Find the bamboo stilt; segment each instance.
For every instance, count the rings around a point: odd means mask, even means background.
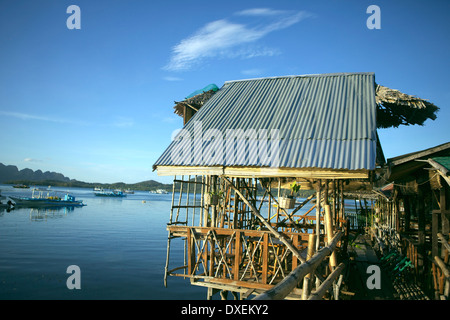
[[[307,300],[309,296],[311,289],[310,287],[312,274],[310,273],[305,276],[303,283],[302,298],[302,300]],[[316,235],[314,234],[310,234],[309,237],[308,242],[307,261],[310,260],[313,256],[315,251]]]
[[[330,210],[330,205],[325,205],[325,214],[326,230],[328,241],[328,245],[334,235],[333,225],[331,209]],[[334,251],[330,257],[330,266],[333,267],[333,268],[337,266],[337,262],[336,255]]]

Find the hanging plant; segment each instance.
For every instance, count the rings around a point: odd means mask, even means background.
[[[290,190],[291,190],[290,194],[279,198],[279,206],[282,208],[286,209],[290,209],[294,208],[296,200],[295,196],[301,188],[300,183],[299,185],[296,181],[290,185]]]
[[[205,194],[204,196],[205,204],[209,205],[214,206],[219,204],[219,200],[222,198],[223,194],[223,192],[222,191],[216,192],[217,191],[212,191],[210,192]]]

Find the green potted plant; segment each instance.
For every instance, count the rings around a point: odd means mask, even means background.
[[[290,209],[294,208],[296,200],[295,196],[301,188],[300,183],[299,185],[296,181],[290,185],[290,190],[291,190],[290,194],[279,198],[279,206],[282,208],[286,209]]]
[[[219,204],[219,200],[222,196],[223,192],[222,191],[216,192],[218,191],[210,191],[204,195],[205,204],[213,206]]]

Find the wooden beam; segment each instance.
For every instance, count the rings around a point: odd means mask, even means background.
[[[315,293],[311,294],[311,295],[308,300],[320,300],[332,284],[335,279],[340,275],[346,264],[342,263],[327,277],[327,278],[320,286],[316,291]]]
[[[161,165],[156,167],[158,176],[177,175],[224,175],[230,177],[253,178],[261,177],[262,178],[272,177],[276,178],[281,177],[287,177],[313,179],[369,179],[369,170],[345,170],[301,168],[287,168],[265,167],[241,167],[207,166],[178,166],[180,165],[167,166]]]
[[[450,280],[450,272],[444,262],[437,256],[436,257],[435,255],[434,260],[441,270],[442,270],[443,274],[447,280]]]
[[[439,239],[440,239],[442,244],[450,254],[450,245],[443,235],[440,233],[437,234],[437,235]]]

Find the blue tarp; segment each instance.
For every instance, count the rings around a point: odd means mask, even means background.
[[[196,91],[187,96],[185,99],[188,99],[196,95],[201,94],[203,93],[212,90],[217,91],[220,89],[214,84],[209,84],[209,85],[205,87],[202,89]]]

